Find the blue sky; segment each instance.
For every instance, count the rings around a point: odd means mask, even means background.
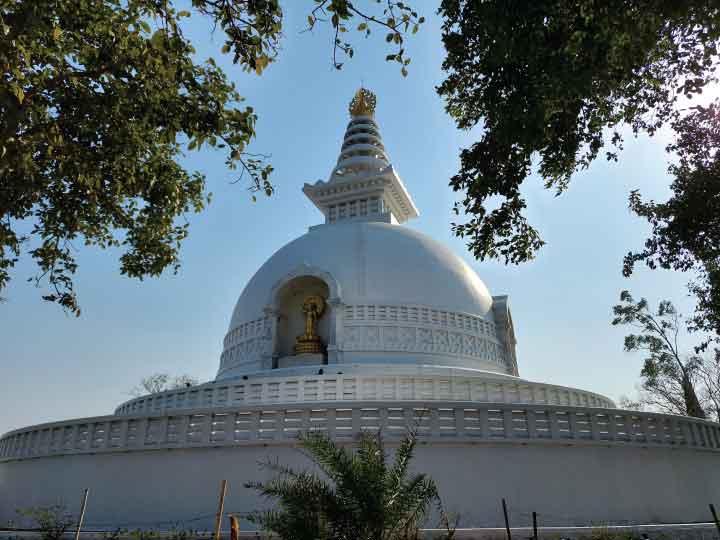
[[[301,193],[303,183],[327,178],[336,160],[347,121],[347,104],[362,81],[379,96],[376,114],[388,153],[422,214],[407,225],[447,244],[476,270],[493,294],[509,294],[518,340],[519,369],[522,377],[597,391],[613,398],[634,393],[642,358],[622,352],[623,329],[610,327],[611,309],[624,287],[655,302],[664,297],[673,300],[685,314],[693,310],[684,286],[689,276],[669,272],[640,270],[629,280],[620,276],[622,257],[628,250],[642,246],[648,227],[626,210],[629,190],[638,188],[645,196],[661,199],[668,195],[665,152],[667,134],[628,140],[618,165],[600,161],[574,179],[568,192],[557,199],[534,177],[523,188],[529,204],[528,215],[548,243],[534,262],[518,267],[474,260],[450,229],[454,197],[447,179],[458,169],[458,150],[478,138],[478,131],[462,132],[455,128],[433,88],[442,80],[440,20],[420,2],[428,21],[406,47],[412,59],[408,78],[401,77],[397,64],[384,62],[387,50],[381,31],[366,39],[352,34],[357,54],[339,73],[330,66],[331,34],[324,30],[303,33],[308,2],[289,2],[279,60],[260,77],[246,74],[219,55],[222,33],[212,36],[206,22],[194,17],[187,31],[196,41],[199,58],[215,57],[259,115],[258,136],[250,150],[271,153],[277,194],[253,203],[243,184],[232,184],[233,174],[225,170],[222,154],[206,150],[186,156],[186,166],[206,173],[214,201],[204,213],[190,216],[191,232],[183,247],[181,273],[139,282],[119,275],[118,252],[79,248],[76,285],[83,311],[79,320],[40,299],[41,292],[25,281],[35,270],[27,260],[20,261],[0,312],[0,432],[40,422],[111,413],[141,378],[154,372],[189,373],[203,380],[213,379],[234,303],[254,271],[277,249],[321,221],[321,215]]]

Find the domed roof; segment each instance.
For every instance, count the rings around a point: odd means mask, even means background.
[[[514,334],[506,297],[493,298],[475,272],[459,257],[434,239],[399,225],[419,215],[416,206],[385,152],[374,116],[374,94],[361,88],[350,106],[351,115],[338,161],[328,180],[304,185],[303,191],[323,214],[326,221],[277,251],[257,272],[248,283],[237,302],[223,347],[216,381],[251,374],[343,363],[343,372],[369,365],[418,367],[435,366],[517,375]],[[309,316],[304,302],[317,295],[327,299],[326,315]]]
[[[290,275],[302,275],[304,267],[328,274],[337,283],[340,300],[347,305],[422,305],[437,309],[470,314],[484,318],[490,312],[493,300],[487,288],[477,275],[464,261],[443,245],[423,234],[403,226],[385,223],[360,221],[318,226],[280,249],[262,266],[248,283],[237,302],[230,325],[230,329],[263,316],[263,310],[272,303],[272,293],[276,286]]]

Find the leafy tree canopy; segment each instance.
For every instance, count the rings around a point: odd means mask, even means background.
[[[455,232],[466,239],[476,258],[500,258],[513,264],[530,260],[544,243],[537,230],[528,222],[524,214],[526,203],[519,189],[536,164],[547,189],[564,192],[574,172],[587,166],[603,152],[612,160],[622,145],[621,127],[628,124],[634,132],[654,133],[661,125],[677,117],[677,99],[697,95],[711,82],[717,65],[720,34],[720,6],[706,0],[667,1],[663,0],[538,0],[531,2],[516,0],[443,0],[439,12],[444,17],[443,41],[448,53],[443,65],[448,75],[437,90],[445,98],[447,110],[460,128],[484,127],[480,140],[460,152],[460,171],[450,180],[453,189],[464,194],[455,211],[467,214],[467,220],[454,226]]]
[[[642,251],[628,254],[625,259],[624,274],[629,276],[637,262],[645,262],[648,266],[685,271],[694,270],[698,277],[689,287],[698,301],[695,315],[689,320],[690,329],[710,333],[709,337],[697,349],[703,349],[720,334],[720,103],[706,107],[697,106],[690,114],[672,123],[678,139],[667,148],[678,156],[677,162],[670,165],[669,172],[674,178],[671,186],[672,196],[665,202],[644,201],[636,190],[630,194],[630,207],[634,212],[647,219],[653,230]]]
[[[50,286],[44,297],[79,315],[80,309],[73,287],[73,275],[77,268],[72,241],[102,248],[121,247],[120,272],[139,279],[179,267],[179,246],[189,229],[179,218],[188,213],[201,211],[209,201],[205,177],[199,172],[186,170],[177,162],[182,153],[207,146],[224,149],[227,167],[249,178],[251,190],[272,194],[271,165],[246,151],[254,135],[257,117],[251,106],[241,106],[242,98],[215,61],[196,62],[192,43],[183,35],[181,19],[192,16],[208,20],[208,33],[217,25],[224,33],[223,49],[241,69],[260,75],[277,56],[282,30],[283,11],[279,0],[192,0],[192,12],[179,10],[174,0],[0,0],[0,244],[0,294],[7,285],[19,256],[27,253],[40,267],[35,281]],[[342,68],[338,55],[353,56],[352,43],[340,38],[358,21],[357,31],[366,36],[372,27],[381,28],[393,52],[388,57],[406,74],[409,61],[404,52],[405,35],[416,31],[424,19],[403,2],[387,0],[372,10],[359,9],[350,0],[307,0],[309,27],[325,24],[334,32],[333,66]]]

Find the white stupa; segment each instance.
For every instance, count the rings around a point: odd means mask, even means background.
[[[720,500],[720,425],[683,417],[618,410],[609,398],[587,391],[519,378],[515,333],[507,296],[492,296],[478,275],[448,248],[403,224],[419,212],[386,153],[375,118],[375,95],[362,88],[351,101],[349,122],[338,160],[328,180],[302,187],[324,217],[324,222],[277,251],[247,283],[232,314],[216,379],[200,386],[141,397],[121,404],[112,415],[37,425],[7,433],[0,440],[0,521],[15,519],[14,509],[63,501],[74,503],[85,486],[92,490],[87,520],[90,524],[164,527],[200,516],[212,520],[219,480],[229,479],[228,509],[247,512],[260,504],[254,493],[241,487],[244,481],[265,477],[256,462],[269,454],[298,467],[305,459],[293,449],[299,431],[321,429],[336,439],[350,443],[360,431],[382,429],[390,445],[412,425],[422,438],[415,466],[431,474],[439,484],[447,509],[461,513],[463,527],[500,525],[499,498],[506,497],[521,522],[535,510],[554,525],[607,522],[675,522],[707,519],[707,503]]]

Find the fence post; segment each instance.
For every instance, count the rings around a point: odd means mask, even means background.
[[[720,522],[714,506],[714,504],[710,503],[709,506],[717,529],[719,534],[720,534]]]
[[[538,540],[537,525],[537,514],[534,510],[532,513],[533,525],[533,540]]]
[[[507,507],[505,498],[503,498],[502,501],[502,506],[503,510],[506,529],[507,537],[508,540],[512,540],[509,522]]]
[[[215,525],[214,532],[214,540],[220,540],[221,523],[224,507],[224,502],[226,491],[227,484],[227,480],[222,480],[221,485],[219,500],[218,511],[216,515]]]
[[[79,540],[81,530],[84,518],[89,489],[87,487],[84,491],[81,504],[81,508],[79,516],[76,530],[75,535],[75,540]]]
[[[239,521],[236,516],[232,514],[228,516],[230,521],[230,540],[238,540],[239,534]]]

